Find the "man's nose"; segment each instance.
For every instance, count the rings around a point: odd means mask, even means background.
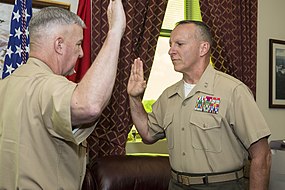
[[[84,54],[82,47],[80,49],[79,58],[81,58],[85,55]]]

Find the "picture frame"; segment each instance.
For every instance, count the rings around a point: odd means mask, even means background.
[[[276,39],[269,39],[269,108],[285,108],[285,41]]]
[[[52,6],[63,8],[69,10],[70,10],[70,4],[62,2],[51,1],[47,0],[33,0],[32,3],[32,7],[35,8],[40,9],[45,7]],[[12,4],[14,4],[15,0],[1,0],[1,3]]]

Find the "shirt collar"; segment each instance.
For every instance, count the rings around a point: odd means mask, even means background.
[[[213,94],[214,92],[214,83],[215,75],[216,71],[215,70],[211,64],[209,64],[205,70],[196,86],[194,91],[198,91],[203,92],[209,94]]]
[[[49,72],[53,73],[53,72],[47,64],[46,64],[42,61],[36,58],[30,57],[28,60],[27,64],[30,63],[28,64],[33,64]]]
[[[191,96],[195,94],[195,93],[199,91],[204,93],[213,95],[214,91],[214,86],[215,72],[216,72],[212,65],[210,64],[209,64],[202,75],[199,81],[189,94],[188,96]],[[168,97],[170,97],[176,94],[177,94],[181,97],[184,97],[184,84],[183,80],[180,80],[180,81],[175,84],[174,84],[173,88],[170,88],[169,92]]]
[[[169,98],[174,95],[177,94],[181,97],[184,97],[184,82],[185,81],[181,80],[175,84],[171,87],[170,87],[168,95]]]

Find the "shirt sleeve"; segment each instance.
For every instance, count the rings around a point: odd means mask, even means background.
[[[164,121],[165,115],[164,111],[166,110],[165,105],[166,107],[167,102],[163,100],[163,93],[158,99],[152,106],[152,112],[148,114],[148,121],[149,131],[152,137],[157,140],[165,138]]]
[[[269,128],[253,97],[251,92],[246,85],[240,84],[234,89],[232,99],[233,105],[229,108],[233,110],[231,110],[231,124],[236,135],[246,148],[248,149],[252,143],[253,143],[264,137],[267,137],[271,135],[270,129]]]
[[[50,134],[58,138],[64,139],[68,141],[71,141],[77,144],[76,140],[72,131],[71,116],[71,100],[73,92],[77,84],[70,81],[68,81],[65,77],[53,75],[52,76],[46,77],[44,81],[42,82],[40,98],[39,102],[40,102],[41,109],[44,122],[45,125]]]

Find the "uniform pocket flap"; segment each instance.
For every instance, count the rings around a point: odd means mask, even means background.
[[[191,124],[195,125],[201,129],[204,130],[209,130],[215,128],[219,128],[220,126],[221,120],[221,116],[217,115],[219,114],[214,114],[199,112],[193,112],[193,114],[191,114],[190,121]]]

